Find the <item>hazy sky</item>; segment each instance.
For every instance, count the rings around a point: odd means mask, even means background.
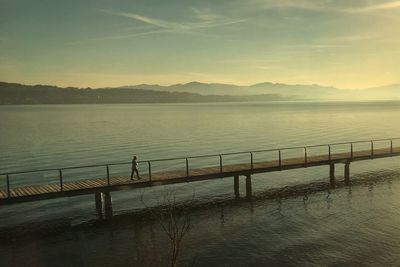
[[[356,88],[376,86],[400,82],[400,1],[380,0],[214,0],[67,0],[63,1],[49,0],[0,0],[0,80],[30,84],[51,84],[63,86],[97,87],[147,83],[172,84],[192,81],[249,84],[267,81],[272,82],[332,85],[342,88]]]

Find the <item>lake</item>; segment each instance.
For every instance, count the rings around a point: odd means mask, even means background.
[[[400,102],[281,102],[139,105],[66,105],[0,106],[0,172],[129,161],[134,153],[141,160],[297,146],[398,137],[400,110]],[[187,237],[181,262],[188,265],[193,258],[195,265],[227,266],[288,265],[354,265],[399,264],[400,228],[396,225],[400,219],[399,206],[400,169],[397,158],[353,163],[351,169],[352,180],[368,178],[368,182],[349,188],[343,187],[327,192],[323,191],[307,197],[297,196],[280,200],[258,200],[251,205],[245,202],[198,211],[193,214],[192,228]],[[34,265],[40,265],[45,261],[54,263],[58,256],[65,261],[59,266],[82,265],[125,265],[144,266],[158,263],[146,263],[144,248],[162,254],[166,252],[159,247],[166,242],[160,227],[134,222],[111,230],[106,228],[94,231],[71,231],[42,240],[32,240],[21,245],[5,244],[0,255],[11,265],[24,265],[27,252]],[[92,196],[75,197],[7,206],[0,209],[0,228],[28,224],[44,226],[61,219],[75,226],[97,218]],[[143,207],[142,198],[150,205],[157,205],[167,189],[172,192],[178,201],[194,199],[207,203],[217,199],[229,199],[233,194],[233,179],[223,179],[216,181],[207,181],[141,190],[112,192],[115,215],[127,214]],[[254,175],[253,190],[259,192],[274,188],[329,180],[328,167],[317,167],[283,172]],[[57,174],[45,173],[29,177],[22,175],[12,177],[12,185],[17,185],[58,180]],[[66,173],[66,179],[80,178],[105,175],[98,170],[82,173]],[[154,167],[157,171],[180,167],[183,162],[175,162]],[[129,175],[129,170],[115,169],[111,173]],[[343,166],[337,168],[337,178],[343,177]],[[5,177],[1,177],[0,185],[5,187]],[[242,158],[231,158],[231,162],[239,162]],[[372,176],[377,182],[370,182]],[[272,155],[259,155],[266,158]],[[205,162],[193,162],[200,165]]]

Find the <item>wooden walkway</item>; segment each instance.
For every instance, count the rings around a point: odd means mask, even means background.
[[[287,159],[282,159],[280,149],[279,152],[279,159],[259,162],[253,162],[253,155],[251,163],[222,165],[222,157],[220,166],[213,167],[199,168],[188,170],[151,173],[148,175],[143,175],[141,180],[137,180],[131,181],[128,176],[119,176],[100,179],[88,179],[68,182],[64,182],[44,185],[36,185],[10,188],[9,183],[7,188],[0,188],[0,205],[56,198],[90,194],[95,194],[99,192],[108,192],[136,188],[140,188],[170,184],[181,183],[237,176],[243,175],[248,176],[252,174],[262,173],[317,166],[328,165],[339,163],[349,164],[350,162],[397,156],[400,156],[400,147],[393,147],[391,140],[391,146],[387,148],[374,149],[368,150],[312,156],[307,156],[307,150],[305,150],[305,156]],[[353,151],[353,145],[351,147]]]

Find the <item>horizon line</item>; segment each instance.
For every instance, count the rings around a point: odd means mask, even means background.
[[[139,86],[153,86],[170,87],[180,85],[187,85],[193,83],[208,85],[226,85],[242,87],[249,87],[258,85],[263,84],[284,85],[293,86],[316,86],[326,88],[331,88],[339,90],[366,90],[368,89],[384,87],[400,85],[400,83],[393,83],[376,86],[371,87],[357,88],[346,88],[338,87],[331,85],[326,85],[315,83],[294,83],[272,82],[267,82],[267,81],[248,84],[221,83],[217,82],[202,82],[194,80],[189,82],[174,83],[170,84],[149,83],[129,84],[114,86],[104,86],[100,87],[84,86],[62,86],[53,84],[33,83],[25,83],[17,82],[1,81],[0,79],[0,83],[18,84],[28,86],[50,86],[62,88],[93,89],[104,89],[111,88],[109,89],[118,88],[130,87]]]

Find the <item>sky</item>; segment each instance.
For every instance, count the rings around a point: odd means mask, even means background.
[[[0,0],[0,81],[28,84],[46,84],[62,86],[101,87],[130,85],[146,83],[166,85],[194,81],[246,85],[264,82],[275,82],[293,84],[318,84],[347,89],[365,88],[400,83],[400,1],[386,0],[187,0],[68,0],[63,1],[45,0]]]

